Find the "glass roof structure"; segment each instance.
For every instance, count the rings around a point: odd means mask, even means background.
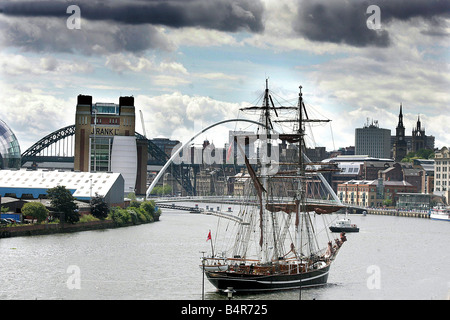
[[[14,134],[4,121],[0,120],[0,168],[4,169],[9,168],[20,168],[20,163],[21,155],[19,142]]]

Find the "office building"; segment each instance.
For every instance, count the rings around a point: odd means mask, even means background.
[[[388,129],[379,128],[378,121],[372,121],[371,125],[370,123],[365,124],[363,128],[355,128],[355,155],[366,155],[370,157],[379,158],[389,159],[391,151],[391,131]]]

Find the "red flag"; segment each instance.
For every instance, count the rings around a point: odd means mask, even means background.
[[[231,143],[227,152],[227,157],[226,161],[228,164],[229,159],[231,155],[232,148],[232,144]]]
[[[209,231],[209,233],[207,237],[207,238],[206,242],[207,241],[211,240],[211,231]]]

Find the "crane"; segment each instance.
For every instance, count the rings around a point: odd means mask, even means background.
[[[142,126],[143,134],[146,139],[146,134],[144,122],[143,114],[141,110],[140,111],[140,115]]]

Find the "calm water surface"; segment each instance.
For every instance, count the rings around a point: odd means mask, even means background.
[[[210,243],[206,241],[208,229],[214,230],[217,224],[217,217],[172,210],[164,210],[160,222],[144,225],[116,229],[41,236],[0,239],[0,299],[125,299],[200,300],[202,296],[202,273],[199,267],[201,252],[210,250]],[[358,224],[361,232],[347,235],[348,240],[344,245],[332,266],[327,286],[302,291],[302,299],[341,299],[348,300],[371,299],[400,299],[441,300],[450,298],[450,252],[448,248],[450,241],[450,223],[425,219],[374,215],[360,216],[351,215],[352,222]],[[299,298],[299,291],[286,291],[276,293],[239,296],[238,299],[275,299],[290,300]],[[205,299],[224,299],[209,282],[205,280]]]

